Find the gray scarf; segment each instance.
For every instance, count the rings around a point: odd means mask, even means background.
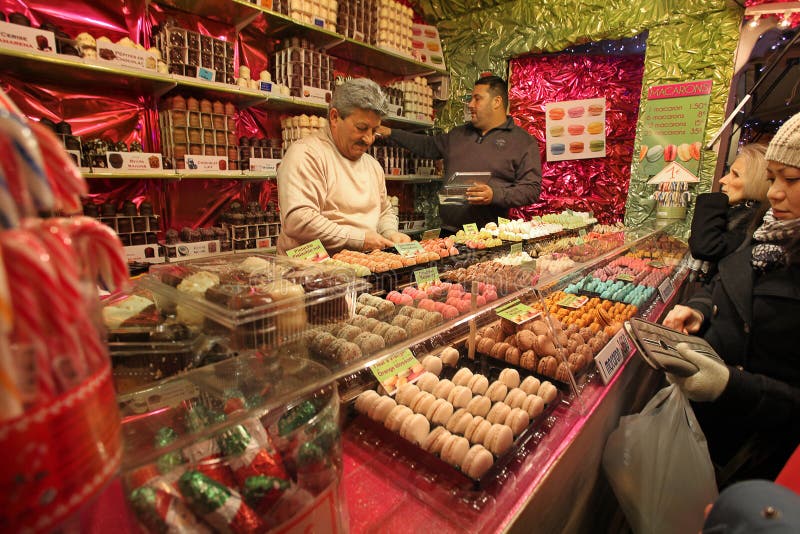
[[[776,220],[770,208],[764,216],[762,224],[753,234],[753,238],[757,243],[752,250],[752,264],[755,270],[764,272],[788,265],[789,260],[785,245],[786,241],[795,236],[800,228],[800,219]]]

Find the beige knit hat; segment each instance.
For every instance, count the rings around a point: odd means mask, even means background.
[[[800,113],[793,116],[784,123],[770,142],[766,151],[765,158],[770,161],[775,161],[788,166],[800,168]]]

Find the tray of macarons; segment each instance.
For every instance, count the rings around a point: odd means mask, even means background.
[[[567,392],[567,385],[538,376],[530,371],[489,358],[469,360],[460,356],[457,349],[448,346],[438,355],[428,355],[421,362],[426,370],[416,382],[402,385],[392,397],[370,389],[360,394],[355,401],[357,416],[354,422],[385,441],[390,441],[398,449],[416,462],[424,463],[430,471],[444,475],[455,485],[464,489],[485,490],[505,472],[511,463],[522,458],[537,439],[553,425],[551,414]]]

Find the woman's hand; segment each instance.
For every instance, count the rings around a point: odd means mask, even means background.
[[[696,310],[687,306],[677,305],[670,311],[662,323],[663,325],[686,334],[693,334],[699,331],[703,321],[703,315]]]

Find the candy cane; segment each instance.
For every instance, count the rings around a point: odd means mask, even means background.
[[[44,161],[50,183],[56,195],[56,201],[57,207],[67,213],[79,213],[81,206],[80,197],[88,195],[88,187],[80,172],[76,167],[73,161],[65,151],[57,137],[47,128],[38,123],[29,123],[29,126],[37,139]]]
[[[13,328],[13,317],[12,304],[2,257],[2,253],[0,250],[0,421],[14,418],[22,413],[22,398],[19,388],[19,377],[12,358],[9,338]]]
[[[2,167],[9,193],[16,205],[14,209],[13,218],[16,223],[19,217],[18,213],[30,214],[34,213],[33,205],[26,185],[18,166],[16,152],[10,140],[0,135],[0,167]]]
[[[7,232],[2,244],[7,272],[16,283],[30,282],[37,290],[34,295],[39,299],[43,326],[48,330],[36,333],[46,342],[51,360],[50,366],[60,385],[67,387],[75,380],[87,376],[88,365],[84,358],[77,337],[69,325],[69,319],[74,313],[74,302],[68,302],[63,296],[52,257],[33,232],[22,230],[12,230]],[[58,372],[66,369],[60,363],[67,362],[72,373]]]
[[[4,110],[0,110],[0,133],[6,136],[10,141],[14,149],[14,155],[22,175],[33,200],[34,207],[41,211],[51,211],[53,207],[53,195],[47,180],[43,158],[34,134],[21,117],[11,114]]]
[[[75,247],[81,257],[85,260],[90,260],[88,273],[92,280],[98,279],[112,291],[120,289],[127,285],[129,278],[128,266],[121,243],[115,232],[107,226],[92,218],[80,216],[71,218],[66,221],[68,231],[75,243]]]

